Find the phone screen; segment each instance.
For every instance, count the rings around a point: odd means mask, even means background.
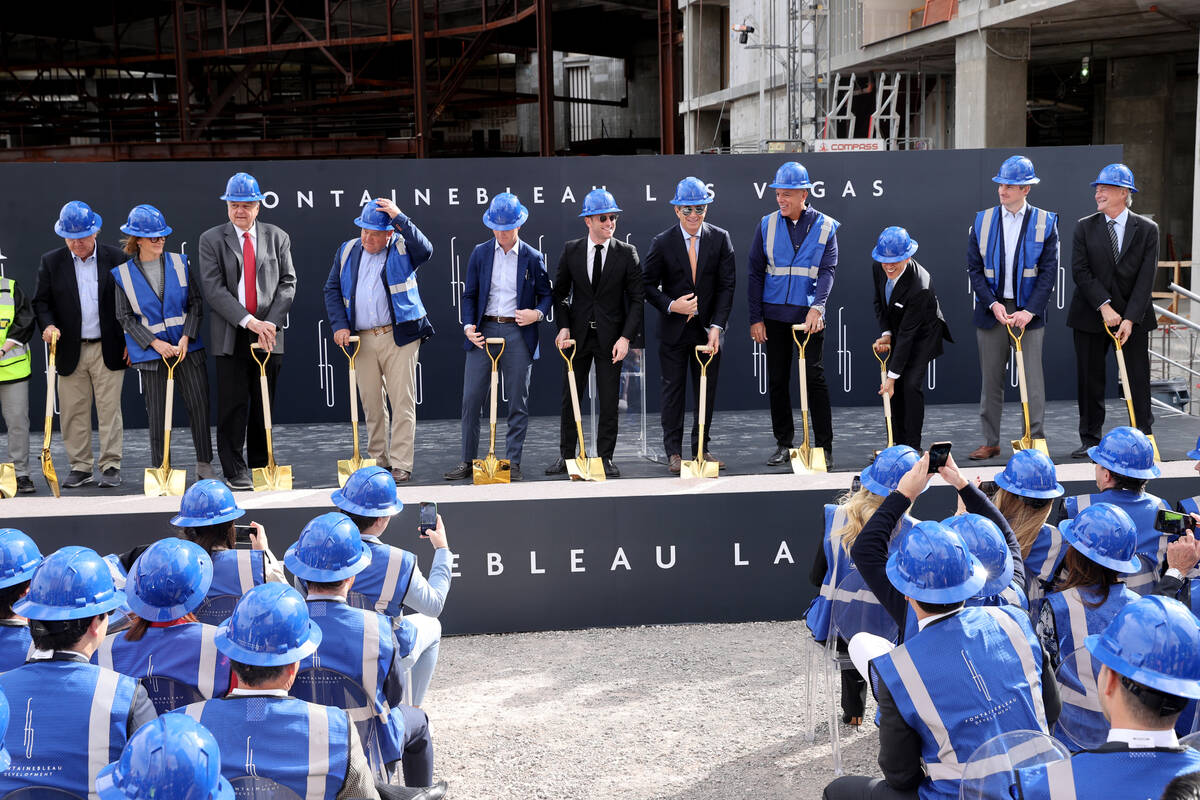
[[[1189,530],[1195,529],[1194,519],[1188,514],[1161,509],[1156,513],[1155,530],[1177,537]]]
[[[931,474],[936,473],[938,469],[946,464],[952,446],[952,442],[936,442],[929,447],[929,461],[928,472]]]
[[[235,525],[235,548],[240,549],[252,549],[252,545],[251,534],[254,530],[253,526],[249,525]]]
[[[421,502],[420,506],[418,528],[419,533],[423,534],[428,530],[436,529],[437,525],[437,504],[434,502]]]

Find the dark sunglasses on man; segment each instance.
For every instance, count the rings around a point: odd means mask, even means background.
[[[618,214],[609,214],[605,215],[595,215],[594,218],[600,223],[606,223],[611,220],[614,224],[618,220],[619,216]]]
[[[684,206],[679,208],[680,213],[685,217],[689,217],[693,215],[702,216],[706,213],[706,206]]]

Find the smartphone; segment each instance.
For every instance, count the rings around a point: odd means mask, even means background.
[[[928,474],[935,474],[939,468],[946,465],[948,457],[951,451],[952,443],[948,441],[936,442],[931,445],[929,449],[929,455]]]
[[[1189,514],[1161,509],[1157,511],[1154,526],[1156,530],[1177,538],[1190,530],[1195,530],[1196,526],[1195,519]]]
[[[862,488],[861,479],[859,475],[855,475],[852,480],[850,489],[851,493],[856,493]]]
[[[995,481],[984,481],[979,484],[980,489],[989,499],[994,497],[999,487],[998,486]]]
[[[240,549],[252,549],[252,542],[251,535],[256,532],[252,525],[241,525],[235,524],[235,548]]]
[[[424,535],[426,531],[436,529],[438,512],[437,507],[437,503],[424,501],[420,503],[418,530],[420,535]]]

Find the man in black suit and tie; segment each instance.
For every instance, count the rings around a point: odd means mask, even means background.
[[[1151,296],[1158,255],[1158,227],[1154,221],[1130,211],[1131,193],[1136,191],[1133,174],[1126,165],[1117,163],[1106,166],[1094,182],[1097,213],[1081,219],[1074,232],[1072,251],[1072,272],[1075,288],[1066,322],[1074,331],[1077,371],[1077,394],[1081,447],[1072,453],[1073,458],[1086,458],[1088,448],[1099,443],[1105,416],[1104,391],[1106,376],[1106,355],[1113,342],[1105,329],[1115,329],[1124,353],[1137,427],[1149,436],[1152,431],[1148,334],[1157,327]]]
[[[622,363],[641,325],[643,317],[643,280],[636,248],[614,237],[619,211],[614,196],[604,189],[594,189],[585,198],[581,215],[588,229],[588,236],[567,242],[560,257],[553,292],[559,329],[555,343],[561,350],[572,337],[576,342],[574,365],[579,394],[586,394],[589,369],[595,363],[599,416],[596,447],[607,477],[619,477],[620,473],[613,460],[618,430],[618,397]],[[578,457],[578,443],[572,403],[564,372],[560,441],[560,456],[546,471],[547,475],[565,474],[565,460]]]
[[[73,489],[93,482],[94,466],[91,438],[91,407],[95,403],[100,432],[99,487],[108,488],[119,486],[123,443],[122,390],[127,362],[123,330],[116,316],[115,282],[110,271],[128,259],[121,249],[96,242],[103,220],[84,202],[72,201],[63,206],[54,228],[66,245],[42,255],[32,306],[47,344],[57,335],[56,366],[59,377],[60,425],[71,469],[60,486]]]
[[[705,420],[706,444],[711,440],[711,425],[720,361],[721,338],[732,308],[736,278],[734,253],[729,232],[704,221],[707,207],[716,196],[696,177],[688,177],[679,183],[672,204],[679,222],[653,238],[644,268],[646,299],[662,313],[659,350],[662,379],[661,418],[670,473],[678,474],[681,468],[684,408],[686,396],[684,382],[690,371],[693,395],[698,399],[700,366],[694,357],[696,345],[709,345],[715,354],[709,365]],[[693,419],[690,455],[696,452],[699,419]],[[705,460],[718,461],[706,450]]]
[[[892,396],[893,441],[920,450],[924,411],[923,384],[929,362],[943,353],[942,339],[953,342],[941,312],[929,273],[912,258],[919,246],[903,227],[892,226],[882,232],[872,253],[873,264],[874,306],[881,333],[873,348],[881,353],[891,350],[887,373],[878,394]]]

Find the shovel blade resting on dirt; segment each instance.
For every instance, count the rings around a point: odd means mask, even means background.
[[[1136,417],[1133,404],[1126,364],[1121,343],[1112,329],[1105,326],[1106,331],[1114,343],[1116,360],[1118,367],[1120,380],[1127,407],[1130,427],[1137,427]],[[1153,447],[1154,459],[1156,463],[1162,460],[1153,434],[1147,434]]]
[[[170,442],[173,418],[174,377],[173,373],[181,358],[177,358],[173,362],[162,357],[167,369],[164,420],[163,460],[158,468],[146,468],[144,476],[144,494],[148,496],[183,496],[186,486],[186,474],[184,470],[170,468]]]
[[[565,347],[558,349],[566,363],[568,384],[572,403],[580,456],[565,461],[566,468],[571,480],[605,481],[606,477],[604,472],[602,459],[598,457],[588,457],[586,453],[578,391],[572,364],[577,342],[573,339],[567,339]],[[572,355],[567,356],[566,350],[569,346]]]
[[[698,397],[698,435],[696,460],[682,460],[680,474],[683,479],[700,478],[718,478],[720,463],[705,459],[705,452],[707,376],[707,367],[715,355],[714,351],[708,345],[696,345],[694,354],[701,367]],[[702,359],[700,354],[706,354],[708,359]]]
[[[355,361],[360,345],[360,337],[356,335],[351,335],[348,340],[355,345],[353,351],[348,351],[345,346],[340,347],[349,360],[349,392],[353,442],[353,453],[350,459],[342,459],[337,462],[337,470],[339,487],[343,487],[350,476],[360,468],[376,466],[377,462],[372,458],[364,459],[360,457],[358,426],[358,403]]]
[[[288,465],[277,465],[274,460],[272,434],[272,424],[268,383],[265,367],[271,353],[264,350],[264,357],[260,360],[254,351],[263,348],[256,342],[251,344],[251,353],[260,369],[260,387],[265,434],[268,457],[268,464],[264,467],[256,467],[252,469],[253,491],[282,490],[291,490],[293,485],[292,467]]]
[[[812,472],[827,472],[826,458],[823,448],[811,446],[809,436],[809,412],[807,388],[805,350],[811,334],[807,329],[807,323],[792,325],[792,335],[798,349],[799,380],[803,436],[801,446],[789,450],[793,474],[808,474]],[[801,332],[806,334],[803,343],[798,337]]]
[[[477,485],[489,484],[510,483],[511,473],[511,462],[507,459],[496,459],[495,454],[495,439],[497,420],[498,386],[499,381],[498,362],[505,348],[505,340],[501,337],[485,338],[484,349],[491,362],[489,437],[489,451],[486,458],[473,460],[472,465],[473,483]],[[493,357],[491,348],[494,344],[500,346]]]
[[[56,385],[56,373],[55,360],[57,339],[58,335],[53,335],[50,345],[46,375],[47,381],[44,434],[43,446],[40,457],[42,472],[49,487],[56,498],[62,496],[56,472],[51,455],[50,448],[52,433]]]
[[[1024,328],[1020,335],[1014,334],[1012,326],[1006,326],[1009,334],[1015,344],[1015,354],[1018,382],[1024,420],[1024,435],[1019,439],[1012,440],[1011,445],[1014,453],[1026,449],[1036,449],[1049,456],[1048,444],[1045,439],[1040,437],[1036,438],[1032,437],[1029,410],[1029,405],[1023,354],[1021,344]]]

